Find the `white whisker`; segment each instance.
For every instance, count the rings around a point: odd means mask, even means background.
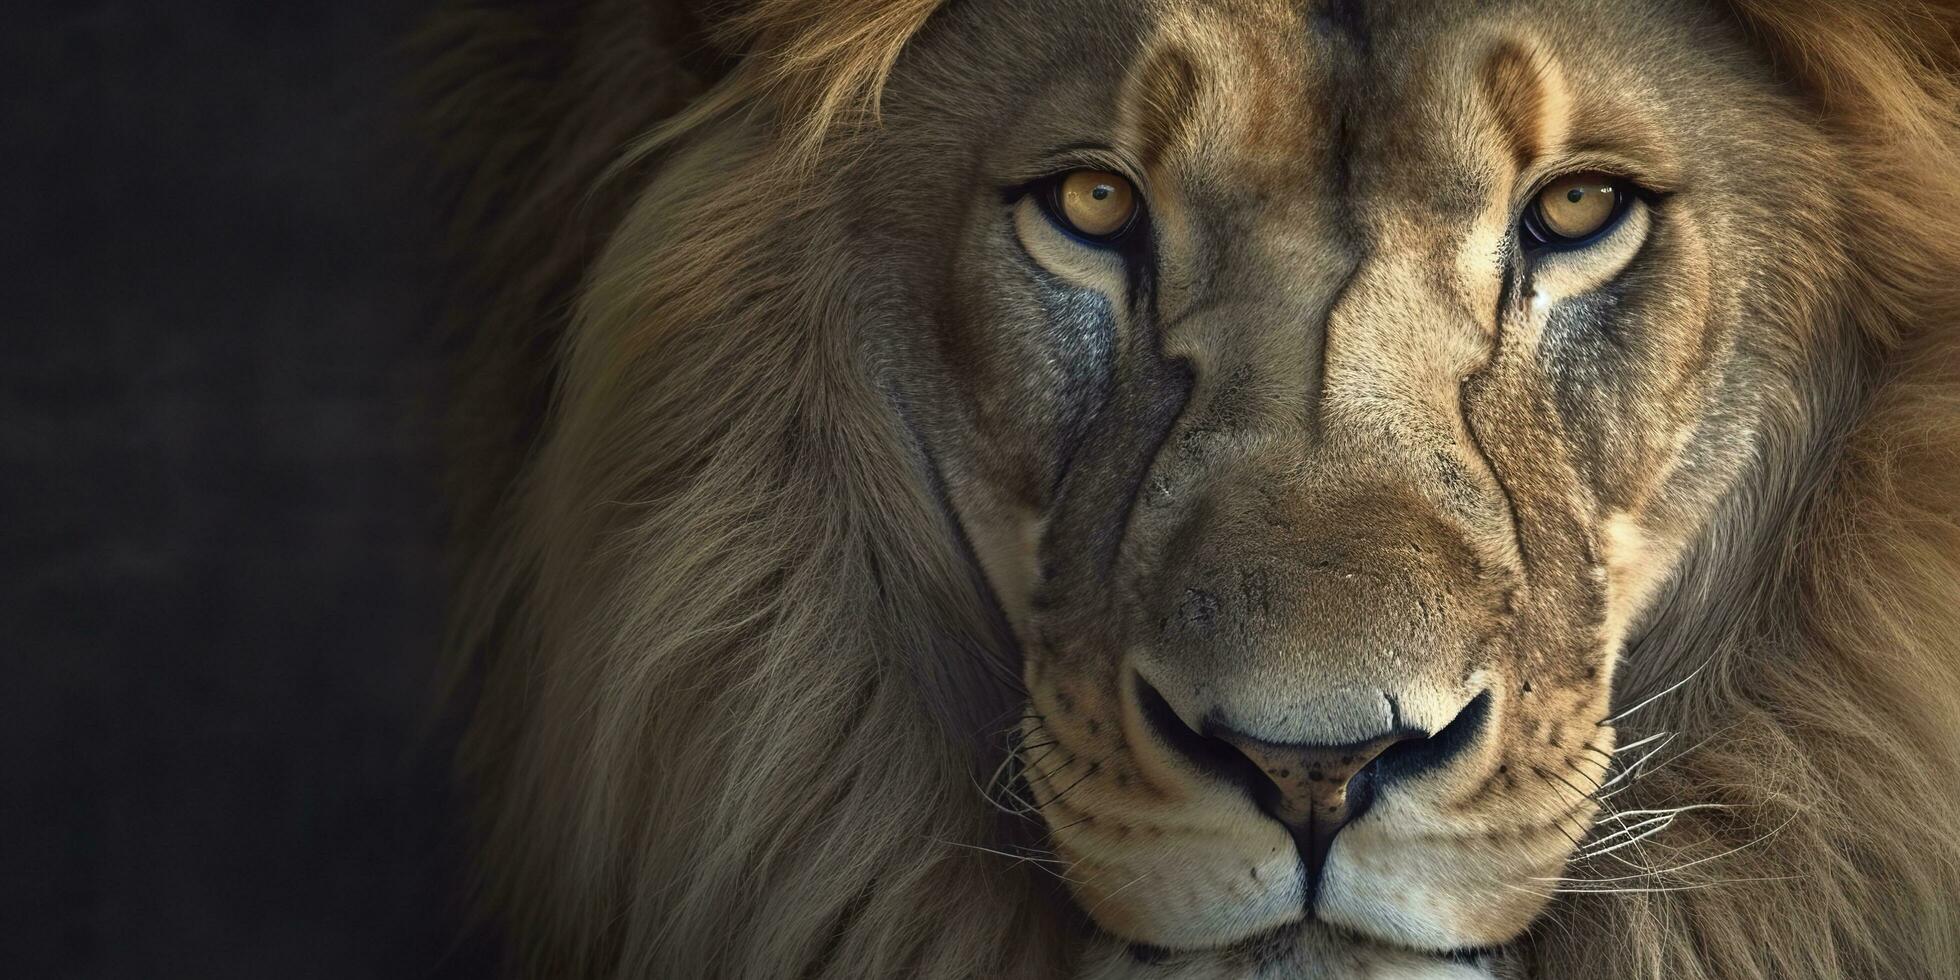
[[[1675,733],[1670,732],[1642,754],[1600,785],[1600,790],[1604,791],[1618,784],[1637,777],[1644,765],[1667,747],[1675,739]],[[1608,798],[1612,794],[1603,794],[1600,799]]]
[[[1670,816],[1657,818],[1649,824],[1637,824],[1622,833],[1627,833],[1639,830],[1625,840],[1607,847],[1589,850],[1581,855],[1586,861],[1609,855],[1626,847],[1637,845],[1643,841],[1671,827],[1676,818]],[[1630,865],[1638,868],[1640,865]],[[1638,830],[1643,827],[1647,829]]]
[[[1801,880],[1803,876],[1773,876],[1730,879],[1673,886],[1642,886],[1603,888],[1559,888],[1558,892],[1564,894],[1636,894],[1692,891],[1744,883]]]
[[[1629,708],[1604,720],[1601,724],[1606,725],[1614,724],[1630,715],[1643,709],[1669,694],[1679,690],[1698,676],[1712,662],[1705,660],[1686,676],[1672,685],[1646,698]]]
[[[1780,832],[1797,819],[1797,815],[1793,814],[1781,824],[1752,840],[1724,851],[1667,868],[1654,870],[1635,875],[1596,879],[1536,879],[1563,882],[1570,882],[1582,884],[1595,884],[1634,880],[1651,877],[1659,877],[1678,873],[1696,866],[1728,857],[1766,841]]]
[[[1588,846],[1596,846],[1656,824],[1674,819],[1673,815],[1660,815],[1636,822],[1592,841]]]
[[[1066,872],[1074,867],[1071,863],[1055,857],[1026,854],[1018,854],[978,845],[970,844],[934,837],[928,839],[943,845],[976,851],[1004,858],[1016,863],[1029,863],[1060,880],[1080,884],[1074,879],[1068,878]],[[1062,872],[1046,866],[1055,865],[1061,866]]]
[[[1613,756],[1641,747],[1659,739],[1671,736],[1673,732],[1657,732],[1639,740],[1619,745],[1613,751]]]
[[[1616,812],[1607,817],[1601,818],[1600,822],[1635,817],[1670,815],[1702,810],[1720,810],[1737,809],[1734,805],[1722,804],[1693,804],[1673,808],[1628,810]]]
[[[1679,759],[1694,753],[1726,733],[1725,729],[1709,735],[1693,745],[1679,751],[1658,763],[1656,767],[1668,765]],[[1630,769],[1641,770],[1634,775],[1633,781],[1637,781],[1645,772],[1645,765],[1672,740],[1671,736],[1634,764]],[[1632,781],[1610,792],[1601,794],[1599,799],[1603,801],[1626,790],[1631,787]]]

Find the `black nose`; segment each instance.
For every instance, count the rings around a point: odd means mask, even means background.
[[[1291,830],[1306,866],[1310,888],[1317,884],[1336,833],[1366,812],[1380,786],[1445,766],[1478,736],[1488,717],[1490,694],[1482,693],[1465,705],[1448,725],[1434,734],[1404,727],[1341,746],[1270,742],[1251,734],[1209,724],[1201,734],[1187,726],[1157,691],[1139,678],[1139,700],[1157,735],[1203,768],[1233,778],[1247,786],[1264,810]]]

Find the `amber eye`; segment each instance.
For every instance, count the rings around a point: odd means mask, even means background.
[[[1630,191],[1624,180],[1600,173],[1578,173],[1557,178],[1541,190],[1529,208],[1525,230],[1541,244],[1555,248],[1581,246],[1608,229],[1623,215],[1630,198]]]
[[[1125,178],[1113,172],[1086,169],[1072,171],[1062,176],[1054,185],[1051,210],[1066,227],[1084,237],[1100,241],[1112,239],[1129,228],[1138,212],[1138,196],[1132,184]]]

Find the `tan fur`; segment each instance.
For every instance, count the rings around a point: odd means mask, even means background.
[[[998,662],[1003,628],[966,586],[974,576],[843,328],[867,270],[822,250],[849,209],[822,177],[873,117],[882,82],[937,0],[758,0],[714,29],[720,44],[748,55],[688,110],[679,106],[727,66],[646,69],[647,55],[708,48],[700,37],[641,46],[612,41],[652,7],[597,2],[590,17],[556,25],[465,11],[435,41],[452,54],[434,81],[452,171],[478,172],[455,193],[463,250],[476,261],[457,315],[475,335],[463,410],[463,581],[453,637],[461,674],[481,676],[464,768],[483,795],[488,901],[513,935],[517,968],[528,975],[652,977],[1048,977],[1069,975],[1088,927],[1047,875],[984,850],[1020,852],[977,785],[991,763],[926,706],[965,703],[973,727],[1013,728],[1015,665]],[[1572,868],[1559,898],[1510,954],[1511,969],[1548,978],[1960,977],[1960,914],[1938,914],[1960,891],[1960,101],[1954,78],[1957,6],[1734,0],[1734,7],[1833,131],[1841,240],[1786,299],[1794,338],[1825,322],[1851,322],[1878,365],[1834,462],[1798,488],[1753,620],[1709,626],[1710,666],[1621,725],[1621,740],[1675,733],[1621,809],[1709,803],[1645,845],[1644,866],[1673,869],[1634,881],[1611,859]],[[1174,103],[1203,69],[1166,61],[1151,90]],[[539,45],[563,84],[540,83],[510,61]],[[656,161],[665,176],[637,201],[624,161]],[[1491,82],[1518,107],[1532,98],[1515,63]],[[1657,690],[1678,679],[1658,666],[1627,683]]]
[[[1484,62],[1481,79],[1493,106],[1500,116],[1500,127],[1509,135],[1518,167],[1526,166],[1536,159],[1551,155],[1563,141],[1563,127],[1569,112],[1558,78],[1548,75],[1546,66],[1529,50],[1516,44],[1504,44]]]

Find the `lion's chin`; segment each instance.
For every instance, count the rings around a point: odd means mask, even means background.
[[[1364,822],[1344,832],[1321,883],[1314,907],[1315,917],[1329,925],[1391,945],[1432,952],[1496,947],[1517,938],[1543,910],[1551,895],[1550,881],[1558,876],[1570,853],[1568,839],[1521,835],[1512,848],[1499,849],[1477,846],[1478,840],[1411,836],[1387,832],[1380,823]]]
[[[1489,950],[1434,952],[1386,944],[1311,920],[1306,920],[1214,949],[1175,950],[1118,941],[1107,942],[1092,952],[1082,976],[1085,980],[1130,980],[1147,977],[1156,980],[1246,980],[1253,977],[1311,977],[1337,980],[1488,980],[1499,954]]]

